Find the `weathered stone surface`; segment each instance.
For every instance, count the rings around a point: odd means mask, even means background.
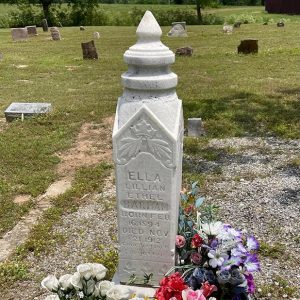
[[[224,25],[223,28],[223,33],[225,33],[229,34],[233,32],[233,26],[229,25]]]
[[[281,21],[277,23],[277,27],[284,27],[285,25],[286,24],[282,21]]]
[[[99,39],[100,37],[100,33],[98,32],[94,32],[93,35],[94,39]]]
[[[94,42],[92,39],[92,41],[84,43],[81,43],[83,54],[83,59],[98,59],[98,55],[96,47]]]
[[[183,48],[178,48],[176,51],[176,55],[181,56],[192,56],[193,52],[193,48],[189,47],[181,47]]]
[[[27,31],[29,36],[34,36],[38,35],[37,30],[37,29],[36,25],[32,25],[34,26],[26,26]]]
[[[61,40],[61,37],[59,29],[56,27],[52,27],[51,26],[50,31],[52,39],[52,40],[57,41],[57,40]]]
[[[43,114],[47,113],[51,111],[51,104],[49,103],[12,103],[5,111],[5,116],[7,121],[9,122],[15,120],[13,119],[21,118],[25,118],[30,117],[36,115]]]
[[[28,39],[28,33],[26,28],[12,28],[11,31],[13,41],[23,41]]]
[[[84,26],[80,26],[80,31],[85,31],[85,27]]]
[[[174,249],[177,231],[179,196],[181,184],[183,124],[182,105],[176,94],[177,76],[169,70],[169,65],[175,62],[175,54],[160,42],[161,29],[151,12],[147,11],[137,29],[138,42],[124,53],[125,62],[129,65],[129,71],[122,75],[124,90],[123,94],[119,99],[113,133],[113,144],[116,173],[118,208],[118,234],[120,247],[118,273],[121,282],[128,282],[130,275],[134,274],[139,278],[143,278],[144,274],[153,274],[152,284],[157,284],[162,277],[175,263]]]
[[[235,22],[233,27],[236,28],[240,28],[242,23],[243,22]]]
[[[202,120],[201,118],[188,118],[188,136],[193,137],[197,137],[205,135],[205,132]]]
[[[47,19],[43,19],[42,22],[43,31],[46,32],[48,32],[48,28],[49,30],[48,25]]]
[[[242,40],[239,46],[238,47],[238,53],[247,54],[258,53],[258,40],[254,39],[248,39],[246,40]]]
[[[172,27],[173,27],[178,24],[180,24],[186,31],[186,22],[172,22]]]
[[[177,24],[176,23],[168,33],[168,36],[171,37],[187,37],[187,34],[184,26],[183,28],[183,25],[182,25],[178,23]]]

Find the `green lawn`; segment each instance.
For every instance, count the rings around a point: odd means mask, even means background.
[[[62,28],[61,33],[64,40],[56,42],[48,40],[49,34],[39,30],[39,37],[31,38],[29,42],[13,43],[8,29],[0,29],[0,51],[5,57],[0,63],[1,70],[0,81],[0,108],[2,112],[12,102],[23,101],[52,102],[54,110],[49,117],[11,123],[0,135],[0,234],[9,230],[28,209],[31,203],[21,207],[11,202],[15,194],[28,194],[36,196],[43,192],[56,177],[55,167],[59,161],[56,153],[69,147],[82,123],[88,121],[100,122],[103,117],[114,113],[117,99],[122,93],[120,75],[128,68],[123,62],[123,52],[136,41],[135,27],[90,27],[82,33],[78,28]],[[264,26],[260,24],[243,25],[231,35],[222,34],[222,26],[188,26],[188,38],[169,38],[165,36],[169,28],[163,28],[163,42],[173,50],[182,46],[193,46],[194,54],[191,58],[179,57],[172,69],[179,76],[178,95],[183,100],[185,117],[203,117],[209,137],[254,136],[266,136],[273,135],[285,138],[300,138],[299,65],[300,48],[298,41],[299,24],[290,22],[283,28],[277,28],[275,24]],[[99,61],[82,61],[80,42],[91,39],[93,31],[101,32],[101,39],[96,42],[100,55]],[[242,38],[259,38],[259,55],[236,55],[236,48]],[[17,68],[18,65],[28,65],[28,68]]]

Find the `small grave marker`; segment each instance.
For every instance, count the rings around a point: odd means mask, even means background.
[[[258,53],[258,40],[256,39],[249,39],[245,40],[242,40],[239,46],[238,47],[238,53],[247,54],[251,54]]]
[[[229,25],[224,25],[223,28],[223,33],[231,34],[233,31],[233,26]]]
[[[174,22],[173,24],[172,22],[172,27],[170,31],[168,32],[168,36],[171,37],[187,37],[187,33],[185,29],[185,22]],[[184,23],[184,25],[182,24],[180,23]]]
[[[94,42],[92,39],[92,41],[84,43],[81,43],[83,54],[83,59],[98,59],[98,55],[96,47]]]
[[[36,115],[43,114],[47,113],[51,111],[51,103],[21,103],[15,102],[10,104],[8,108],[4,112],[7,122],[11,122],[15,119],[21,118],[22,120],[25,118],[31,117]]]
[[[28,38],[28,32],[26,28],[12,28],[11,31],[13,41],[26,41]]]
[[[205,135],[205,132],[202,120],[201,118],[188,118],[188,136],[191,137],[197,137]]]
[[[37,30],[37,29],[36,25],[32,25],[34,26],[26,26],[27,31],[29,36],[34,36],[38,35]]]
[[[94,32],[93,35],[94,39],[100,39],[100,33],[98,32]]]
[[[48,28],[49,30],[48,25],[47,19],[43,19],[42,22],[43,31],[46,32],[48,32]]]
[[[181,47],[183,48],[178,48],[176,51],[176,55],[181,56],[192,56],[193,52],[193,48],[189,47]]]
[[[282,21],[281,21],[277,23],[277,27],[284,27],[285,25],[286,24]]]
[[[61,37],[59,29],[56,27],[51,27],[50,29],[52,40],[57,41],[57,40],[61,40]]]

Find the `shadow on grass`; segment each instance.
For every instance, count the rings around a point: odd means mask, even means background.
[[[192,117],[200,117],[204,120],[207,133],[209,137],[256,136],[277,136],[285,138],[300,138],[300,124],[299,120],[300,112],[300,101],[286,100],[283,93],[288,94],[286,89],[281,95],[267,95],[263,96],[258,94],[241,92],[230,95],[222,98],[216,99],[209,98],[196,101],[184,102],[184,108],[185,118]],[[296,92],[299,90],[289,90]]]

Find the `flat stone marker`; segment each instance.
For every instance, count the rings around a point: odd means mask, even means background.
[[[277,23],[277,27],[284,27],[285,25],[286,24],[282,21],[281,21]]]
[[[47,113],[51,111],[51,103],[19,103],[15,102],[17,103],[11,103],[7,109],[4,111],[7,122],[11,122],[15,119],[22,118],[20,119],[31,117],[36,115],[43,114]]]
[[[83,54],[83,59],[98,59],[98,55],[96,47],[94,42],[92,39],[92,41],[84,43],[81,43]]]
[[[247,54],[253,54],[258,53],[258,40],[254,39],[249,39],[245,40],[242,40],[239,46],[238,47],[238,53]]]
[[[205,135],[205,131],[203,125],[202,119],[200,118],[188,118],[188,136],[191,137],[199,137]]]
[[[43,31],[46,32],[48,32],[48,28],[49,30],[48,25],[47,19],[43,19],[42,22]]]
[[[233,26],[229,25],[224,25],[223,28],[223,33],[231,34],[233,31]]]
[[[24,41],[28,39],[28,32],[26,28],[12,28],[11,31],[13,41]]]
[[[94,32],[93,35],[94,39],[100,39],[100,33],[98,32]]]
[[[168,36],[171,37],[187,37],[187,34],[185,28],[182,24],[178,23],[176,23],[168,33]]]
[[[59,29],[56,27],[52,27],[51,26],[50,31],[52,39],[52,40],[57,41],[57,40],[61,40],[61,37]]]
[[[178,24],[180,24],[186,31],[186,22],[172,22],[172,27],[173,27]]]
[[[36,25],[32,25],[34,26],[26,26],[27,31],[29,36],[34,36],[38,35],[37,30],[37,29]]]
[[[233,26],[235,28],[240,28],[242,23],[243,22],[235,22]]]
[[[85,31],[85,27],[84,26],[80,26],[80,31]]]
[[[193,52],[193,48],[189,47],[184,47],[176,49],[176,55],[181,56],[192,56]]]
[[[182,103],[176,95],[177,75],[170,71],[169,66],[175,62],[175,54],[159,41],[162,34],[161,29],[151,12],[147,10],[136,31],[138,42],[124,53],[124,60],[129,66],[129,70],[121,76],[124,88],[123,95],[119,98],[113,132],[113,147],[116,176],[118,224],[119,258],[118,270],[116,275],[122,284],[128,282],[131,275],[135,274],[138,278],[143,278],[145,274],[153,274],[150,284],[157,285],[167,271],[175,265],[175,238],[177,233],[179,202],[179,196],[181,187],[182,167],[183,122],[182,109]]]

